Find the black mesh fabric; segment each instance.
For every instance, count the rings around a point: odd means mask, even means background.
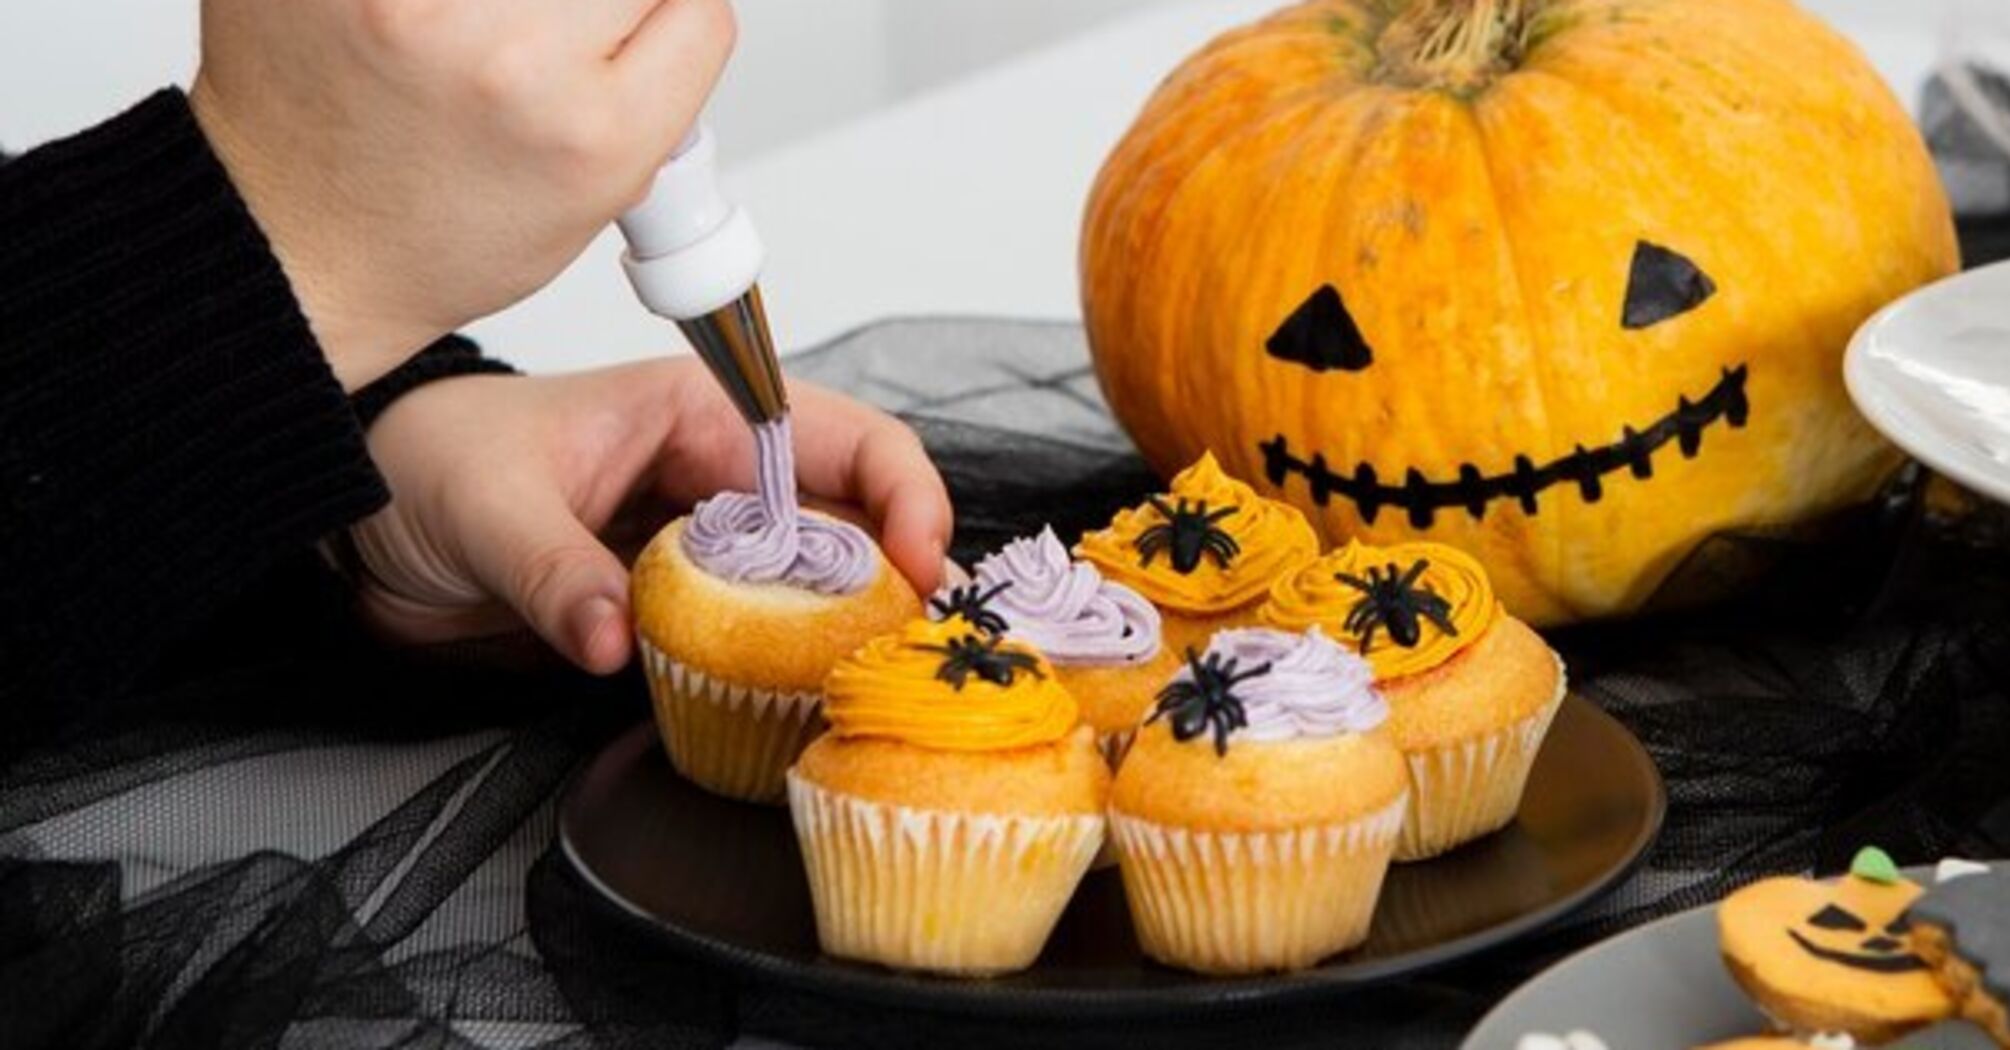
[[[1558,635],[1581,691],[1634,728],[1659,762],[1673,798],[1665,834],[1641,870],[1607,899],[1555,929],[1458,966],[1319,1007],[1178,1024],[993,1023],[865,1008],[746,983],[673,957],[644,929],[597,898],[552,850],[555,799],[570,770],[647,711],[639,677],[591,682],[517,639],[407,654],[382,651],[340,623],[250,624],[226,671],[200,659],[146,720],[30,752],[0,768],[0,1047],[510,1047],[919,1046],[1188,1045],[1448,1047],[1505,991],[1568,951],[1632,924],[1709,900],[1762,873],[1840,867],[1859,843],[1881,842],[1903,861],[2010,854],[2010,559],[2004,514],[1911,471],[1877,505],[1794,535],[1723,537],[1686,563],[1647,618]],[[791,370],[898,410],[915,423],[949,479],[961,514],[957,553],[964,558],[1051,521],[1068,536],[1154,485],[1102,408],[1076,326],[941,320],[878,325],[791,361]]]

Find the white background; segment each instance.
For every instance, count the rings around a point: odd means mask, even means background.
[[[1080,208],[1097,165],[1161,75],[1213,34],[1279,5],[1279,0],[740,0],[741,48],[712,108],[734,187],[755,215],[772,252],[764,285],[779,342],[791,347],[809,346],[876,318],[904,314],[975,314],[1067,318],[1077,314],[1073,256]],[[12,0],[0,5],[0,143],[16,150],[96,122],[166,82],[186,83],[195,61],[197,0]],[[675,333],[638,309],[618,273],[618,241],[603,237],[551,289],[472,330],[493,352],[535,370],[573,368],[663,352],[677,345]],[[1807,0],[1806,5],[1853,36],[1909,103],[1962,9],[1971,12],[1960,31],[1975,34],[1975,11],[2004,20],[2010,0]]]

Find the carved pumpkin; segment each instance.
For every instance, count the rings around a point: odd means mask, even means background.
[[[1147,458],[1164,473],[1212,450],[1231,472],[1306,509],[1329,543],[1439,540],[1479,556],[1512,612],[1544,624],[1635,608],[1699,540],[1721,529],[1791,522],[1867,496],[1896,457],[1850,407],[1839,358],[1854,327],[1887,301],[1958,266],[1951,215],[1928,155],[1902,107],[1855,49],[1786,0],[1314,0],[1218,39],[1170,76],[1107,163],[1090,200],[1081,255],[1085,315],[1104,394]]]

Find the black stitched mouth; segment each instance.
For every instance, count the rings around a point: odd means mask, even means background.
[[[1698,455],[1705,431],[1720,422],[1740,430],[1748,420],[1747,365],[1725,369],[1717,385],[1699,402],[1680,397],[1677,408],[1643,430],[1626,427],[1620,440],[1592,450],[1580,445],[1571,453],[1539,466],[1526,455],[1517,455],[1511,472],[1487,475],[1471,464],[1461,465],[1457,480],[1431,480],[1413,467],[1402,485],[1383,485],[1372,465],[1362,462],[1351,475],[1335,474],[1321,452],[1307,460],[1294,457],[1283,434],[1260,445],[1270,483],[1281,488],[1294,473],[1306,479],[1314,502],[1324,507],[1335,494],[1353,500],[1365,522],[1372,524],[1385,506],[1406,510],[1412,528],[1430,528],[1440,510],[1463,508],[1476,520],[1483,519],[1488,505],[1498,499],[1515,499],[1530,517],[1538,513],[1538,494],[1556,485],[1574,483],[1588,504],[1602,500],[1605,476],[1627,469],[1635,479],[1652,478],[1654,452],[1674,441],[1685,459]]]

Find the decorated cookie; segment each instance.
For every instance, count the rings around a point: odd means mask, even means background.
[[[1834,882],[1791,877],[1770,878],[1746,887],[1727,898],[1719,911],[1721,950],[1730,973],[1763,1010],[1789,1028],[1806,1032],[1845,1032],[1861,1042],[1881,1043],[1951,1015],[1953,1004],[1916,948],[1905,910],[1920,896],[1921,887],[1903,878],[1885,853],[1867,848],[1859,853],[1848,876]]]
[[[1961,873],[1926,892],[1909,910],[1918,950],[1955,1001],[1960,1013],[1986,1030],[2000,1044],[2010,1047],[2010,1011],[2006,1011],[2006,1001],[2010,1001],[2010,866],[2000,865],[1983,871]]]

